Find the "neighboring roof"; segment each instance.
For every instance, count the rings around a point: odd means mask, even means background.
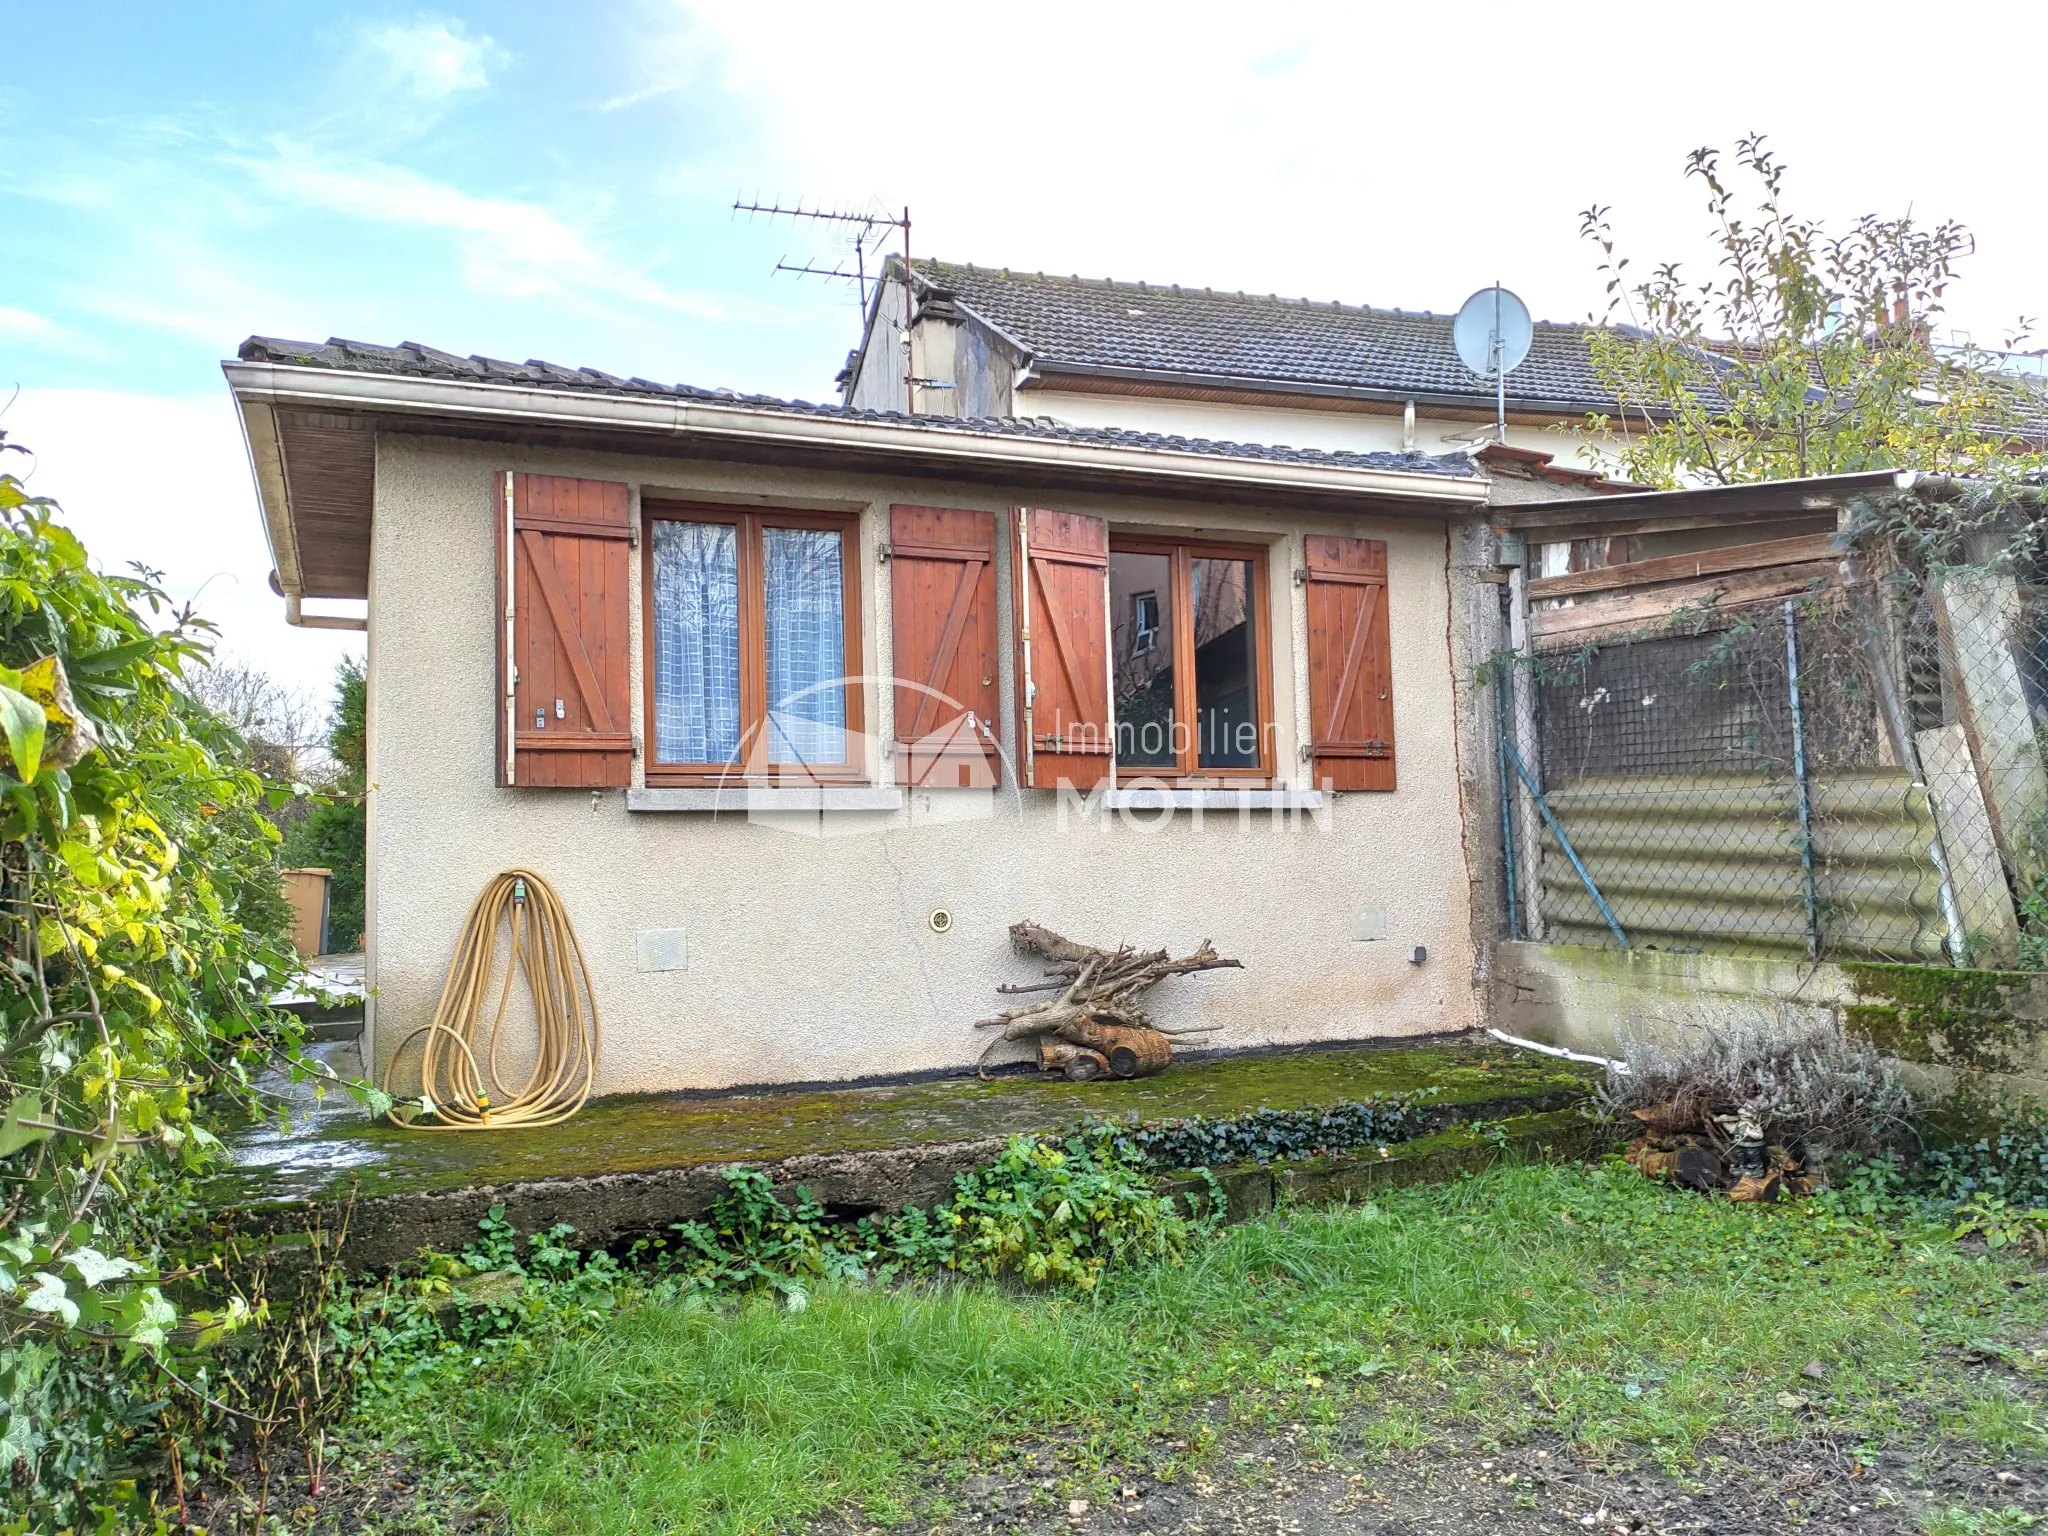
[[[1074,426],[1039,417],[957,418],[868,410],[611,375],[595,369],[577,369],[538,360],[512,363],[476,356],[462,357],[409,341],[393,347],[334,338],[320,344],[251,335],[237,350],[240,360],[346,372],[637,397],[678,399],[751,411],[907,427],[936,433],[997,436],[1287,464],[1316,465],[1465,478],[1475,473],[1468,456],[1314,449],[1198,438],[1109,427]]]
[[[1023,351],[1035,370],[1226,387],[1262,388],[1492,408],[1496,387],[1460,363],[1451,338],[1454,316],[1198,288],[1033,274],[932,260],[910,263],[921,291],[948,296]],[[1583,324],[1536,323],[1529,358],[1507,375],[1509,409],[1573,415],[1615,408],[1591,367]]]

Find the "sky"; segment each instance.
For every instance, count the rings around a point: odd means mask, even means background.
[[[911,213],[914,255],[1449,312],[1476,288],[1503,280],[1542,318],[1579,321],[1605,306],[1580,211],[1605,205],[1637,270],[1674,258],[1705,274],[1709,224],[1685,154],[1761,131],[1789,164],[1793,205],[1843,227],[1864,213],[1962,220],[1978,237],[1947,323],[1994,346],[2025,316],[2048,315],[2048,200],[2039,196],[2038,116],[2027,76],[2048,43],[2048,6],[1805,3],[1640,7],[1059,3],[934,8],[645,0],[407,5],[0,0],[0,429],[35,456],[7,455],[35,492],[56,496],[104,566],[143,562],[222,627],[222,651],[313,691],[360,637],[284,626],[242,443],[218,364],[248,334],[395,342],[823,400],[859,327],[853,285],[776,273],[778,259],[831,264],[845,255],[832,228],[734,214],[735,198]]]

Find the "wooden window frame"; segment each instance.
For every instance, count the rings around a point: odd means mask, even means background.
[[[1268,546],[1201,539],[1181,539],[1160,535],[1123,535],[1111,530],[1108,542],[1109,556],[1125,553],[1171,556],[1172,593],[1170,633],[1161,636],[1172,645],[1175,680],[1174,721],[1195,720],[1195,649],[1192,595],[1192,562],[1204,558],[1250,561],[1254,613],[1254,661],[1260,760],[1256,768],[1202,768],[1199,764],[1199,742],[1193,730],[1175,768],[1116,765],[1116,785],[1157,782],[1187,787],[1269,785],[1276,781],[1276,742],[1271,653],[1272,605]],[[1111,697],[1111,742],[1116,734],[1115,700]]]
[[[650,786],[787,786],[803,783],[857,785],[871,782],[866,756],[861,607],[861,555],[858,513],[771,509],[643,497],[641,540],[643,699],[646,783]],[[656,598],[654,586],[654,525],[666,521],[728,524],[736,528],[736,558],[739,593],[739,667],[742,758],[738,764],[665,763],[658,758],[656,678]],[[752,746],[767,729],[764,532],[768,527],[836,531],[841,537],[842,609],[845,634],[843,652],[849,680],[845,686],[846,735],[856,760],[842,765],[766,764],[764,773],[746,762]]]

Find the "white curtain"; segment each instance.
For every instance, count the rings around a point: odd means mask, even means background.
[[[769,759],[780,764],[838,764],[846,762],[845,658],[841,535],[834,531],[769,527],[764,530]]]
[[[739,622],[735,526],[723,524],[655,520],[653,526],[655,633],[654,677],[656,761],[671,763],[728,763],[736,760],[740,745]]]

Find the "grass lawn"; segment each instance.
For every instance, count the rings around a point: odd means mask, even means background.
[[[987,1285],[826,1286],[794,1306],[775,1298],[721,1303],[628,1290],[610,1307],[422,1363],[359,1405],[316,1523],[340,1529],[508,1528],[522,1533],[755,1532],[823,1524],[1069,1528],[1107,1518],[1138,1487],[1188,1494],[1346,1468],[1354,1494],[1375,1471],[1504,1456],[1501,1466],[1636,1466],[1678,1488],[1706,1488],[1729,1447],[1825,1447],[1830,1465],[1867,1485],[1854,1509],[1893,1509],[1889,1524],[1814,1527],[1966,1533],[2024,1529],[2048,1444],[2048,1274],[1919,1232],[1853,1222],[1817,1205],[1749,1208],[1678,1192],[1612,1166],[1505,1168],[1447,1185],[1389,1191],[1372,1205],[1286,1212],[1216,1234],[1187,1265],[1114,1273],[1095,1295],[1041,1295]],[[1990,1493],[1942,1501],[1894,1488],[1901,1453],[2007,1468],[2011,1512]],[[1487,1460],[1487,1476],[1524,1508],[1539,1498]],[[979,1501],[1003,1488],[999,1519]]]

